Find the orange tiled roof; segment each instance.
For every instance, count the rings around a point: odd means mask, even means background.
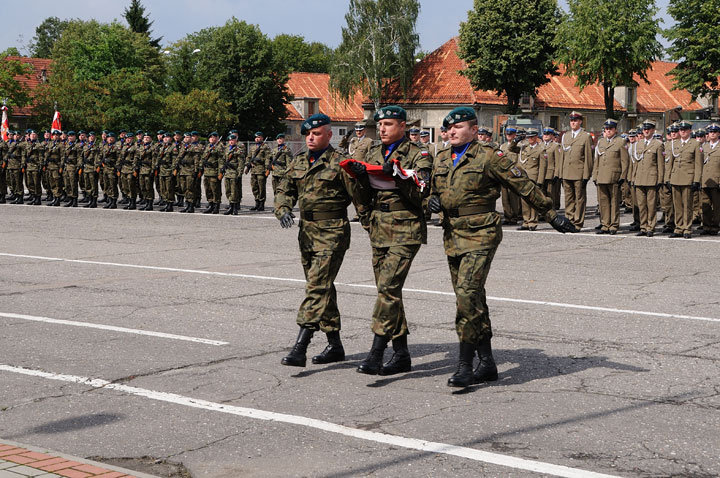
[[[673,62],[655,61],[647,74],[649,85],[635,75],[634,79],[638,83],[637,94],[637,108],[639,113],[648,112],[662,112],[680,106],[687,110],[696,110],[703,107],[696,102],[692,101],[691,94],[685,90],[673,90],[674,82],[673,78],[666,74],[678,64]]]
[[[17,75],[14,79],[20,83],[23,87],[28,89],[32,98],[37,87],[42,83],[41,76],[42,69],[49,75],[53,64],[51,59],[34,58],[26,57],[9,56],[4,59],[19,61],[32,67],[32,71],[27,75]],[[31,105],[20,108],[13,108],[12,116],[30,116],[34,107]]]
[[[345,102],[332,96],[329,90],[329,75],[324,73],[293,72],[289,76],[287,87],[292,97],[297,98],[307,97],[319,99],[318,107],[320,112],[329,116],[335,121],[357,122],[363,119],[364,115],[362,105],[362,94],[360,90],[350,102]],[[292,105],[288,105],[288,120],[300,120],[304,119]]]

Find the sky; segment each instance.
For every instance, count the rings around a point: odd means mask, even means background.
[[[349,2],[339,0],[142,0],[146,13],[153,22],[153,37],[163,36],[162,44],[169,44],[206,27],[222,25],[232,16],[250,23],[259,25],[261,31],[271,38],[282,33],[301,35],[308,41],[318,41],[334,48],[341,42],[341,32]],[[124,23],[123,12],[131,0],[51,0],[36,0],[19,8],[15,7],[3,9],[2,24],[0,31],[0,52],[15,45],[22,54],[28,54],[26,46],[35,34],[35,28],[47,17],[56,16],[62,19],[78,18],[85,20],[93,19],[103,22],[109,22],[116,18]],[[460,22],[467,18],[467,13],[473,6],[473,0],[421,0],[421,9],[417,24],[417,31],[420,37],[420,49],[427,52],[433,51],[458,33]],[[657,0],[661,18],[665,19],[664,27],[668,27],[671,20],[666,11],[668,0]]]

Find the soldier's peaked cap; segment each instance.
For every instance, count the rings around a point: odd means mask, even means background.
[[[489,129],[487,127],[483,126],[480,126],[478,130],[478,134],[488,135],[491,134]]]
[[[583,117],[583,116],[580,112],[574,111],[573,111],[569,114],[569,118],[570,120],[577,119],[582,119]]]
[[[420,136],[423,137],[428,137],[430,134],[430,132],[426,130],[422,130],[424,131],[421,131]]]
[[[669,129],[670,132],[675,132],[679,131],[679,127],[678,127],[677,123],[674,123],[670,125],[668,129]]]
[[[692,127],[692,123],[688,121],[680,121],[677,125],[680,130],[684,130],[691,129]]]
[[[382,119],[397,119],[403,121],[407,120],[407,114],[405,110],[401,107],[396,105],[390,105],[381,108],[375,113],[374,117],[374,121],[378,121]]]
[[[634,129],[633,129],[629,131],[628,134],[629,137],[636,137],[637,135],[637,131]]]
[[[308,135],[309,131],[320,126],[329,125],[331,121],[330,117],[324,114],[321,113],[310,116],[301,124],[301,135]]]
[[[555,132],[555,130],[554,129],[550,127],[545,127],[543,131],[543,134],[554,134]]]
[[[606,121],[604,123],[604,128],[614,128],[616,129],[618,124],[617,120],[613,119],[606,119]]]
[[[716,123],[712,123],[706,128],[707,132],[720,132],[720,124]]]
[[[457,107],[449,112],[447,116],[443,120],[443,126],[447,126],[477,119],[477,117],[474,109],[469,107]]]
[[[360,131],[365,129],[365,124],[361,123],[357,123],[354,128],[356,131]]]
[[[413,127],[409,129],[409,133],[412,134],[420,134],[420,129],[416,127]]]
[[[654,129],[656,128],[656,124],[654,121],[647,119],[643,121],[642,126],[643,129]]]
[[[526,135],[530,137],[533,137],[538,136],[538,130],[534,128],[528,128],[526,131]]]

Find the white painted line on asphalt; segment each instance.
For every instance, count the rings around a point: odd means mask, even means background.
[[[0,253],[0,256],[50,261],[130,268],[185,273],[251,279],[266,281],[278,281],[305,284],[305,280],[301,279],[234,273],[219,272],[193,269],[185,269],[165,267],[84,260],[4,253]],[[720,318],[706,317],[627,309],[622,309],[545,301],[487,296],[488,300],[503,302],[511,302],[553,307],[634,315],[659,317],[720,323]],[[403,288],[403,292],[412,292],[422,294],[446,296],[451,297],[456,295],[452,292],[412,288]],[[375,290],[377,286],[369,284],[346,283],[336,282],[335,286],[341,286]]]
[[[302,426],[353,438],[425,452],[461,457],[476,461],[527,471],[567,478],[617,478],[612,475],[608,475],[554,464],[531,460],[454,445],[353,428],[317,419],[250,408],[227,405],[165,392],[161,392],[114,383],[104,380],[71,375],[58,374],[32,369],[23,368],[0,364],[1,371],[59,381],[85,385],[99,389],[109,389],[128,394],[168,403],[248,418]]]
[[[90,328],[155,337],[185,341],[217,346],[228,345],[228,342],[179,335],[160,332],[149,331],[115,326],[91,323],[52,318],[0,312],[0,317],[30,321],[72,326]]]

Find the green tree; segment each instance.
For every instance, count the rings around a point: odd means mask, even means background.
[[[167,87],[170,92],[175,92],[186,94],[195,89],[201,89],[200,80],[198,73],[200,61],[200,57],[199,53],[206,49],[205,46],[210,39],[212,34],[213,29],[209,29],[188,35],[184,38],[174,43],[162,52],[166,62],[166,69],[167,71],[166,82]]]
[[[655,37],[660,33],[659,19],[655,18],[657,11],[655,0],[620,1],[608,0],[568,0],[569,12],[564,18],[558,29],[556,40],[558,61],[566,68],[565,75],[576,77],[576,85],[581,89],[592,84],[601,84],[604,92],[604,100],[607,117],[614,118],[614,89],[618,86],[634,86],[638,83],[633,78],[636,74],[647,83],[647,70],[651,68],[652,62],[662,54],[662,47]]]
[[[33,73],[32,67],[17,60],[10,60],[4,56],[0,58],[0,105],[3,99],[7,100],[7,106],[12,111],[12,106],[22,107],[28,105],[31,99],[28,90],[15,78],[19,76],[27,76]]]
[[[718,95],[720,70],[720,49],[717,42],[720,37],[720,10],[717,3],[694,0],[670,0],[668,10],[676,23],[662,34],[673,43],[667,50],[671,59],[679,62],[677,66],[668,73],[674,77],[676,83],[674,88],[688,90],[696,98],[702,95],[709,94]]]
[[[389,85],[394,81],[398,81],[402,91],[406,92],[411,81],[415,62],[414,57],[420,41],[415,29],[420,6],[418,0],[350,0],[349,11],[345,16],[346,26],[342,28],[342,42],[336,50],[330,72],[330,87],[341,99],[349,101],[360,88],[373,102],[376,109],[380,107]]]
[[[554,53],[553,42],[559,17],[559,13],[556,0],[475,0],[473,10],[468,12],[468,20],[460,24],[459,47],[458,56],[465,61],[467,68],[460,73],[467,77],[474,88],[496,92],[498,96],[504,93],[507,98],[507,112],[514,115],[518,112],[520,100],[524,94],[533,94],[538,87],[548,82],[548,76],[557,73],[553,61]]]
[[[38,58],[51,58],[54,46],[70,22],[66,20],[61,20],[57,17],[48,17],[35,29],[35,34],[28,47],[31,56]]]
[[[136,33],[144,34],[150,37],[152,30],[150,29],[154,22],[149,20],[149,16],[145,16],[145,8],[139,0],[132,0],[130,6],[124,10],[124,14],[123,15],[132,31]],[[163,37],[161,37],[150,40],[151,45],[158,48]]]
[[[162,115],[164,122],[164,127],[173,130],[190,131],[196,129],[205,135],[214,130],[226,131],[237,122],[237,117],[228,112],[232,103],[221,99],[217,91],[199,90],[195,89],[185,94],[174,92],[167,96],[164,100]]]
[[[279,34],[273,40],[273,53],[275,60],[280,67],[292,72],[306,72],[329,73],[332,58],[333,50],[326,45],[319,42],[307,43],[301,35]]]
[[[257,26],[248,24],[233,17],[224,26],[205,29],[190,37],[199,43],[193,45],[200,51],[196,53],[198,57],[195,85],[202,89],[218,92],[222,100],[230,102],[229,113],[238,118],[234,125],[241,135],[250,136],[258,129],[271,136],[285,130],[282,121],[287,116],[286,104],[290,101],[286,86],[287,78],[286,72],[278,66],[273,56],[272,42],[261,32]]]
[[[152,129],[159,125],[162,102],[164,67],[159,51],[151,45],[147,35],[135,33],[118,23],[104,24],[93,21],[73,20],[55,45],[53,53],[55,61],[48,89],[38,110],[44,114],[52,103],[57,102],[65,121],[69,127],[78,128],[88,127],[114,129],[125,127]]]
[[[21,56],[19,51],[18,48],[14,47],[10,47],[5,50],[6,51],[0,52],[0,58],[4,58],[8,56]]]

